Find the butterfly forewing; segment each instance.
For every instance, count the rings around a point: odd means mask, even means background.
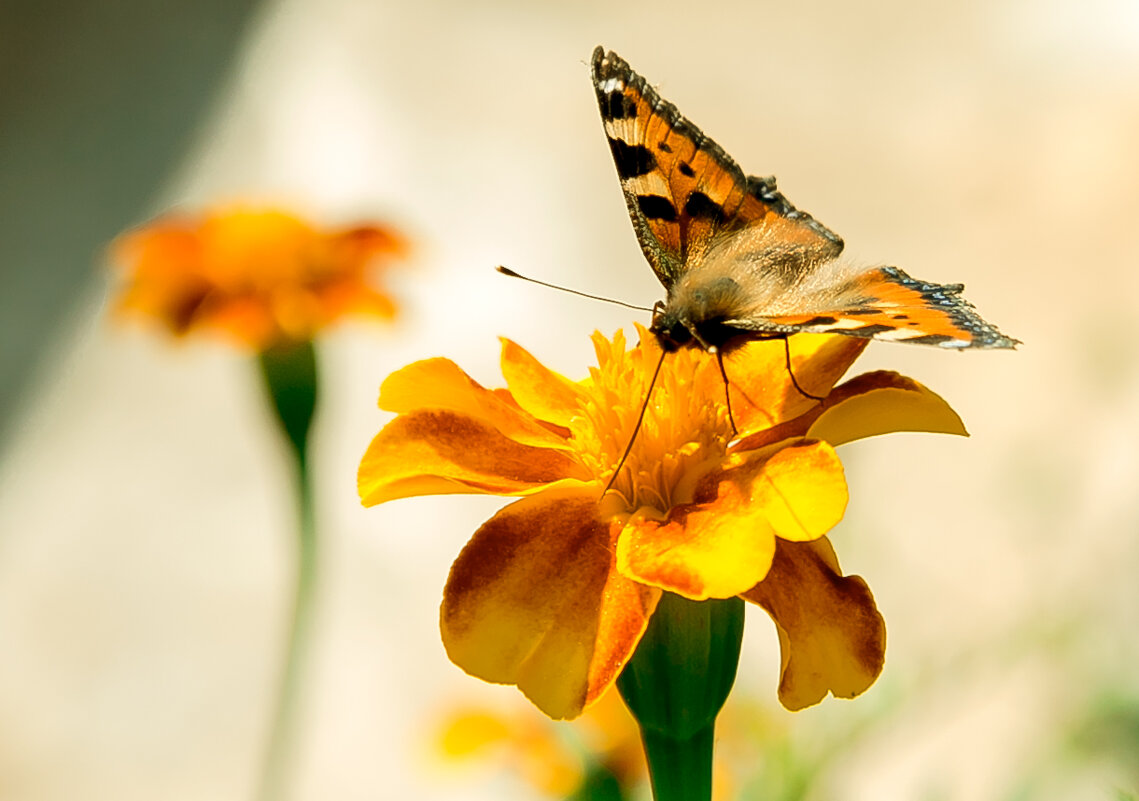
[[[805,240],[836,254],[843,247],[840,239],[807,216],[796,212],[775,188],[773,179],[748,179],[731,157],[654,91],[625,61],[599,47],[593,55],[593,79],[606,133],[621,182],[630,216],[647,259],[667,289],[681,274],[698,266],[716,239],[754,224],[779,228],[789,240]]]

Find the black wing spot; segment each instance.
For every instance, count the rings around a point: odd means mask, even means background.
[[[661,220],[674,223],[677,219],[677,211],[670,199],[657,195],[637,195],[637,202],[641,213],[646,219]]]
[[[694,192],[689,197],[684,206],[684,212],[687,216],[709,220],[716,224],[722,224],[725,219],[724,209],[703,192]]]
[[[658,148],[663,152],[668,153],[672,153],[673,151],[672,147],[665,141],[661,141],[658,145]]]
[[[872,337],[878,334],[896,330],[893,326],[875,324],[856,329],[849,329],[850,334],[861,337]]]
[[[848,316],[853,316],[874,315],[879,313],[879,309],[852,309],[843,313]]]
[[[637,112],[637,106],[634,99],[626,95],[620,90],[616,90],[609,93],[602,98],[602,115],[608,119],[619,120],[635,117]]]
[[[838,320],[832,316],[818,316],[805,321],[801,325],[805,327],[809,326],[830,325],[835,324]]]
[[[642,145],[630,145],[620,139],[608,138],[619,175],[623,180],[634,178],[651,172],[656,166],[656,160],[650,151]]]
[[[897,320],[905,320],[909,317],[905,314],[896,314],[892,316],[892,319]]]
[[[679,163],[678,168],[682,174],[688,177],[694,177],[695,173],[694,169],[687,163],[683,161]]]
[[[956,341],[954,336],[932,334],[907,340],[908,343],[932,345],[938,345],[945,342]]]

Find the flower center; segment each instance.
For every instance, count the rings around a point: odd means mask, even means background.
[[[620,331],[611,342],[595,334],[594,341],[599,361],[585,387],[590,397],[581,416],[571,424],[572,435],[578,446],[578,457],[597,478],[608,481],[628,448],[628,455],[612,485],[609,496],[620,500],[621,511],[630,512],[649,506],[664,516],[673,506],[691,501],[697,479],[722,459],[732,435],[723,385],[714,357],[694,348],[665,355],[654,386],[649,386],[661,357],[661,350],[649,333],[642,330],[642,344],[628,351]],[[639,431],[636,424],[644,409]]]

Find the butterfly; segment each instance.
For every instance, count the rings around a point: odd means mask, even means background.
[[[689,345],[718,353],[749,340],[785,338],[799,332],[826,333],[954,348],[1013,348],[1018,343],[984,320],[962,296],[962,284],[938,284],[913,278],[894,266],[859,267],[840,259],[844,240],[807,214],[795,208],[777,188],[775,178],[747,176],[727,153],[666,101],[619,56],[598,46],[592,55],[592,77],[604,126],[634,229],[645,256],[668,293],[665,301],[656,304],[650,329],[667,353]]]

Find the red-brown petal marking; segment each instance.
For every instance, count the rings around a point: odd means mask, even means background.
[[[561,451],[524,445],[506,437],[492,425],[454,412],[438,410],[420,410],[401,415],[391,422],[373,439],[361,462],[358,474],[358,490],[363,504],[369,506],[397,498],[415,495],[474,492],[513,495],[525,493],[563,479],[591,480],[589,473]]]
[[[746,599],[763,607],[775,622],[780,641],[782,658],[779,697],[785,707],[795,711],[817,703],[830,692],[837,697],[852,698],[866,690],[876,679],[884,666],[885,644],[885,625],[866,583],[858,576],[842,576],[832,545],[824,538],[812,542],[794,543],[779,540],[771,569],[765,579],[742,596]]]
[[[576,716],[611,685],[640,640],[660,593],[621,577],[613,568],[611,524],[597,519],[596,490],[562,490],[546,491],[507,506],[478,530],[454,563],[444,593],[441,615],[442,640],[452,661],[472,675],[496,683],[516,684],[545,714],[558,719]]]

